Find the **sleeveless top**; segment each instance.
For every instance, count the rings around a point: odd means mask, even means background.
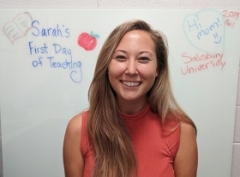
[[[174,171],[173,164],[177,151],[179,147],[180,137],[180,128],[179,124],[175,121],[166,121],[163,128],[161,120],[158,115],[150,110],[150,106],[148,104],[143,110],[137,113],[132,115],[128,115],[120,112],[120,114],[130,133],[137,161],[138,169],[138,177],[174,177]],[[83,156],[84,162],[84,168],[83,177],[90,177],[93,170],[94,164],[94,153],[88,140],[87,135],[86,127],[87,123],[88,111],[82,113],[81,145],[81,151]]]

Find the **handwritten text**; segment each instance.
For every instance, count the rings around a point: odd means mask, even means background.
[[[191,74],[202,71],[218,67],[221,71],[225,67],[226,63],[227,62],[223,61],[223,53],[219,53],[213,54],[206,53],[200,54],[196,53],[195,55],[190,55],[185,52],[185,53],[182,54],[182,59],[183,57],[185,66],[181,68],[181,73],[184,75]]]

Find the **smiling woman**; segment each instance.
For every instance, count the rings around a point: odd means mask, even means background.
[[[66,177],[117,177],[188,177],[195,177],[197,169],[197,158],[196,128],[194,123],[178,105],[172,93],[169,76],[167,44],[163,34],[153,29],[145,22],[141,20],[133,20],[124,23],[116,27],[108,37],[103,46],[98,58],[93,79],[89,89],[89,99],[90,105],[89,110],[83,112],[71,119],[68,125],[65,136],[63,149],[65,174]]]
[[[147,97],[147,93],[153,85],[157,74],[157,59],[155,50],[155,46],[153,41],[147,32],[140,30],[134,30],[127,33],[122,39],[118,45],[113,56],[108,68],[108,73],[109,81],[112,87],[116,93],[116,97],[120,111],[127,112],[131,114],[135,113],[141,110],[146,105],[148,101]],[[132,106],[131,110],[129,108]]]

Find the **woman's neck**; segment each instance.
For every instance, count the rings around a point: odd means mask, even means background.
[[[146,98],[142,100],[127,101],[125,100],[118,100],[118,106],[120,111],[126,114],[130,114],[129,115],[137,113],[143,109],[146,105],[148,102],[147,98]]]

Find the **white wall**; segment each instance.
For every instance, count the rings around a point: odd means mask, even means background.
[[[147,9],[155,8],[159,9],[168,8],[209,8],[209,7],[230,9],[231,8],[236,9],[240,9],[240,0],[0,0],[0,9],[13,8],[26,9],[30,8],[34,8],[41,9],[39,8],[56,9],[60,8],[65,9],[77,8],[80,9],[106,9],[119,8],[123,9],[126,8],[130,9],[134,8],[138,9],[149,8]],[[231,177],[240,177],[240,77],[239,77],[238,84],[239,88],[238,91],[238,95],[236,95],[236,115],[235,130],[235,134],[233,142],[233,148],[232,169],[232,173]],[[0,164],[0,177],[2,177],[2,164],[1,159]],[[2,153],[0,148],[0,158],[2,159]],[[1,149],[1,138],[0,140],[0,147]],[[239,74],[240,76],[240,66],[239,68]]]

